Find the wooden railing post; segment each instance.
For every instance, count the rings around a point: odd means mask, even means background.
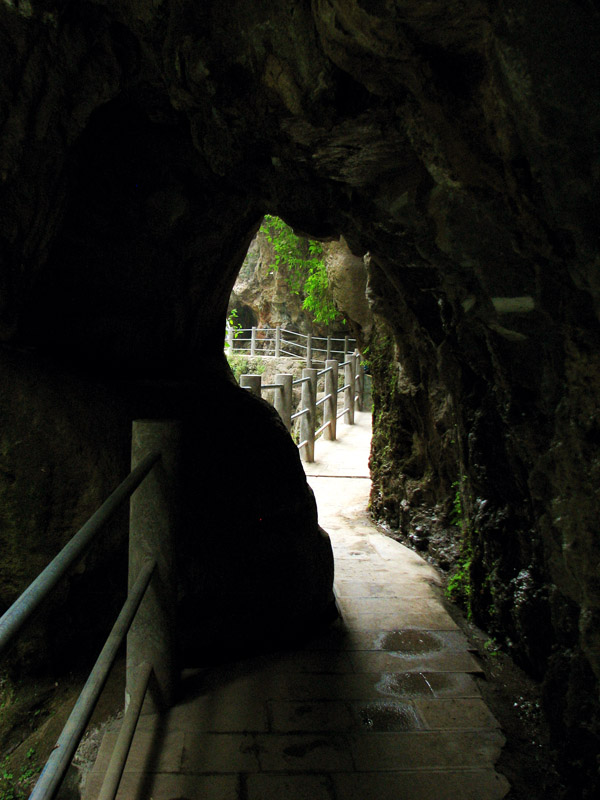
[[[331,359],[332,343],[332,339],[331,335],[327,335],[327,340],[326,361],[332,360]]]
[[[349,357],[345,363],[344,382],[346,386],[344,394],[344,400],[346,411],[346,423],[351,425],[354,424],[354,408],[355,386],[355,365],[353,357]]]
[[[308,462],[314,462],[314,448],[316,421],[316,392],[317,370],[310,368],[304,368],[302,372],[302,378],[310,378],[302,383],[301,402],[302,408],[308,409],[308,412],[301,417],[300,430],[300,438],[302,442],[307,442],[302,451],[302,459]]]
[[[274,397],[274,407],[278,412],[288,431],[291,431],[292,427],[291,415],[292,411],[292,386],[293,376],[286,374],[277,374],[275,377],[275,383],[282,384],[283,388],[275,390]]]
[[[325,432],[327,439],[334,441],[336,438],[337,406],[338,372],[338,362],[334,359],[327,359],[325,367],[331,370],[325,373],[325,395],[331,395],[329,399],[324,404],[324,425],[327,421],[330,423]]]
[[[259,373],[258,375],[251,374],[240,375],[240,380],[239,385],[243,388],[248,388],[252,393],[258,397],[261,397],[261,389],[262,377]]]
[[[275,333],[275,357],[278,358],[280,357],[281,343],[281,326],[277,326]]]
[[[307,368],[312,368],[312,334],[308,334],[307,339],[307,351],[306,356]]]
[[[232,326],[228,325],[227,328],[227,342],[230,350],[233,350],[234,335],[234,331]]]
[[[348,336],[344,336],[344,361],[346,361],[348,357]]]
[[[178,519],[180,474],[181,423],[173,420],[138,420],[133,422],[132,435],[132,468],[154,451],[160,451],[161,459],[132,496],[130,503],[129,562],[128,586],[132,588],[144,564],[149,561],[156,561],[154,575],[127,636],[126,679],[126,707],[135,688],[136,674],[144,662],[152,665],[159,693],[155,700],[158,708],[168,708],[173,702],[177,671],[174,636],[176,596],[175,551],[174,544]]]
[[[253,326],[251,329],[251,341],[250,354],[251,356],[255,356],[256,352],[256,335],[257,331],[256,327]]]

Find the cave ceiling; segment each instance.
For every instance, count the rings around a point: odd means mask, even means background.
[[[598,16],[584,3],[351,2],[344,0],[270,3],[241,1],[227,4],[184,2],[4,2],[0,8],[4,80],[2,91],[2,323],[5,341],[48,342],[48,296],[60,305],[61,328],[50,337],[58,349],[75,337],[88,338],[88,352],[104,347],[111,314],[89,306],[100,284],[125,339],[137,337],[121,358],[137,359],[144,344],[160,359],[197,348],[223,316],[225,300],[250,237],[265,210],[282,216],[299,231],[326,239],[343,234],[358,255],[370,252],[385,281],[407,296],[417,314],[433,315],[432,303],[444,303],[455,317],[465,307],[484,324],[505,331],[491,298],[531,296],[542,315],[561,316],[563,288],[582,292],[584,312],[592,314],[597,286],[596,251],[598,96],[598,53],[593,32]],[[158,286],[164,309],[148,311],[137,260],[144,259],[145,284]]]

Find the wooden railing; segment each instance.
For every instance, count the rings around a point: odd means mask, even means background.
[[[42,604],[52,589],[99,538],[105,524],[126,501],[130,498],[129,563],[129,589],[126,601],[30,796],[31,800],[50,800],[56,796],[115,661],[120,646],[127,635],[127,659],[125,715],[98,800],[112,800],[116,795],[142,706],[152,677],[155,702],[163,708],[172,704],[176,676],[173,663],[174,599],[174,531],[181,431],[179,422],[143,420],[132,423],[132,471],[0,619],[0,656],[5,652],[28,620]]]
[[[302,378],[295,380],[291,374],[276,374],[274,384],[262,384],[262,376],[258,374],[246,374],[240,376],[240,386],[261,397],[264,390],[273,392],[272,398],[274,406],[288,430],[292,434],[295,421],[299,419],[299,447],[303,461],[314,462],[315,441],[321,434],[325,434],[329,440],[335,440],[337,436],[337,420],[344,416],[347,424],[353,425],[355,409],[362,410],[364,398],[364,372],[359,353],[356,351],[340,364],[335,358],[326,360],[324,369],[320,370],[310,367],[302,369]],[[293,396],[293,387],[301,386],[300,408],[292,414]],[[322,407],[322,423],[318,426],[318,410]],[[319,383],[322,379],[323,389],[319,398]],[[343,368],[343,384],[339,387],[341,372]],[[341,410],[339,406],[340,395],[343,401]]]
[[[310,369],[313,361],[320,362],[335,359],[344,362],[356,347],[356,340],[350,337],[319,337],[289,330],[279,326],[275,328],[234,328],[227,325],[226,336],[226,347],[230,353],[249,355],[253,357],[290,357],[305,360]]]

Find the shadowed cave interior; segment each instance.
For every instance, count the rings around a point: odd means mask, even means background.
[[[0,611],[7,607],[128,471],[131,419],[156,416],[183,419],[185,438],[179,593],[185,616],[217,638],[237,602],[232,587],[246,581],[257,604],[246,610],[261,634],[285,620],[317,617],[330,601],[331,563],[297,456],[273,412],[235,388],[222,352],[228,300],[240,266],[265,213],[277,214],[299,232],[327,241],[343,236],[354,256],[365,259],[372,324],[349,318],[374,378],[371,514],[433,556],[459,491],[463,520],[455,537],[466,574],[465,601],[472,615],[543,687],[544,704],[565,779],[591,798],[598,787],[600,636],[598,508],[599,467],[598,186],[599,97],[598,8],[591,2],[366,3],[354,0],[218,3],[52,1],[1,5],[0,36],[6,78],[0,90],[0,318],[1,322]],[[81,633],[80,657],[95,649],[124,593],[125,521],[118,518],[74,575],[57,591],[13,656],[24,670],[64,669],[62,654]],[[229,493],[231,462],[276,467],[274,486],[249,469],[233,494]],[[235,553],[236,567],[224,583],[222,559]],[[239,620],[239,636],[254,637],[246,621]]]

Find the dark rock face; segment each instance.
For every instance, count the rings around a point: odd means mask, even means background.
[[[0,91],[1,327],[7,351],[25,347],[78,376],[87,371],[102,385],[125,375],[199,381],[201,368],[219,364],[227,299],[251,238],[264,211],[280,215],[299,230],[324,239],[342,234],[357,257],[369,252],[369,293],[379,332],[372,341],[375,385],[374,511],[388,522],[427,537],[420,519],[446,516],[459,489],[472,612],[507,642],[525,665],[545,679],[554,729],[568,764],[577,760],[590,794],[597,789],[598,713],[597,690],[600,671],[598,495],[599,299],[598,257],[599,11],[592,1],[367,3],[357,0],[209,3],[136,1],[34,2],[2,3],[0,25],[4,80]]]

